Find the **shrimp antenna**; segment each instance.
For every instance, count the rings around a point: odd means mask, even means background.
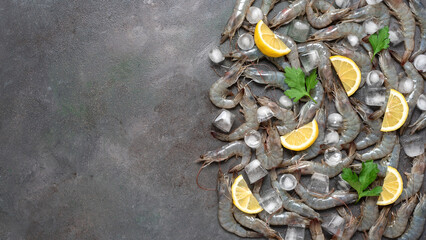
[[[206,188],[200,185],[199,182],[199,176],[202,170],[206,165],[206,163],[203,163],[203,164],[200,168],[196,176],[196,183],[199,188],[206,191],[214,191],[217,189]]]

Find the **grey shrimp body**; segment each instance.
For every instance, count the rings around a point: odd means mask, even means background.
[[[322,152],[321,145],[323,145],[325,133],[326,117],[325,110],[321,108],[321,109],[318,110],[315,118],[317,122],[319,131],[318,136],[314,143],[308,148],[305,150],[299,152],[298,155],[303,156],[303,159],[308,160],[312,159],[319,155]]]
[[[251,238],[258,238],[263,236],[259,233],[247,230],[237,223],[233,216],[233,205],[230,190],[229,178],[220,171],[219,170],[218,177],[217,189],[218,199],[218,219],[221,226],[227,231],[236,234],[237,236]]]
[[[320,29],[325,27],[331,24],[331,23],[340,19],[346,14],[350,11],[350,8],[339,9],[335,9],[327,11],[321,15],[318,15],[314,12],[313,5],[316,0],[312,0],[306,4],[305,10],[308,22],[315,28],[319,28]]]
[[[256,100],[263,106],[268,106],[271,110],[273,113],[275,118],[279,120],[279,121],[274,123],[280,135],[284,135],[293,130],[297,127],[296,117],[294,113],[290,110],[280,107],[277,103],[270,99],[266,97],[260,97]]]
[[[222,37],[220,41],[220,43],[222,43],[229,38],[232,40],[232,36],[233,37],[235,33],[242,24],[244,20],[248,10],[254,1],[255,0],[236,0],[233,11],[222,33]]]
[[[245,59],[245,61],[256,61],[261,59],[265,57],[265,55],[255,46],[251,49],[247,50],[243,50],[237,49],[225,54],[225,57],[230,58],[233,60]]]
[[[415,208],[412,219],[411,218],[410,224],[406,231],[405,232],[398,240],[415,240],[420,238],[423,232],[424,226],[426,222],[426,195],[423,194],[423,195],[420,200],[420,201]]]
[[[424,152],[423,154],[418,156],[414,158],[413,163],[413,165],[411,169],[411,173],[406,173],[407,177],[407,182],[402,193],[395,203],[396,204],[397,204],[403,200],[407,199],[413,196],[420,190],[423,183],[425,169],[426,167],[425,156]]]
[[[366,231],[370,229],[374,224],[378,218],[379,216],[379,209],[377,203],[377,201],[378,197],[367,197],[364,201],[361,206],[360,220],[360,224],[357,229],[359,231]]]
[[[420,38],[420,45],[417,51],[412,54],[410,60],[411,61],[413,61],[416,56],[425,52],[426,50],[426,8],[422,3],[420,0],[409,0],[409,5],[415,17],[419,23],[420,25],[420,29],[421,33]]]
[[[266,57],[267,60],[273,64],[281,71],[285,71],[285,68],[290,67],[292,66],[286,61],[285,57],[280,57],[276,58],[270,57]]]
[[[419,131],[425,128],[426,126],[426,111],[423,111],[421,115],[419,117],[413,124],[409,126],[411,128],[410,133],[410,134],[414,134],[417,131]]]
[[[351,193],[344,191],[339,190],[334,192],[329,196],[325,197],[318,197],[312,194],[299,183],[298,184],[295,189],[296,192],[303,201],[305,203],[310,207],[315,210],[324,210],[332,208],[346,204],[354,203],[358,199],[358,195],[355,193]]]
[[[402,0],[384,0],[385,4],[393,11],[400,24],[403,36],[404,36],[404,42],[405,50],[401,61],[401,65],[405,65],[411,54],[414,48],[415,23],[414,17],[410,9],[406,3]]]
[[[311,90],[311,95],[312,99],[310,99],[304,104],[300,110],[299,115],[300,115],[299,120],[298,126],[302,126],[312,121],[316,113],[320,108],[323,104],[324,98],[324,90],[321,83],[320,82],[315,85],[314,89]]]
[[[301,66],[296,42],[293,39],[286,35],[275,32],[276,36],[283,41],[288,48],[290,48],[291,51],[285,56],[288,60],[290,63],[291,67],[296,68],[300,68]]]
[[[399,163],[399,159],[401,147],[398,139],[397,138],[396,143],[391,153],[380,161],[380,164],[378,164],[379,171],[378,176],[383,177],[387,176],[386,175],[388,165],[394,168],[397,168]]]
[[[290,23],[291,21],[300,15],[303,15],[305,12],[305,7],[307,3],[307,0],[297,0],[293,2],[289,5],[289,6],[278,13],[270,22],[271,27],[273,28]]]
[[[265,144],[261,144],[256,150],[256,156],[257,158],[260,162],[263,167],[268,170],[276,167],[282,162],[283,156],[283,148],[281,144],[280,136],[276,127],[272,126],[267,128],[268,136],[266,139],[266,143]]]
[[[385,237],[390,238],[396,238],[402,235],[404,232],[408,223],[408,221],[417,203],[417,197],[413,195],[407,202],[403,203],[397,211],[396,214],[392,214],[392,217],[390,221],[387,225],[383,234]]]
[[[209,97],[212,103],[216,106],[220,108],[224,108],[228,109],[233,108],[238,105],[238,104],[242,98],[242,92],[240,92],[236,95],[234,99],[226,99],[230,92],[229,87],[235,84],[240,76],[244,69],[242,66],[244,62],[242,60],[235,63],[225,74],[225,75],[215,82],[211,87],[209,91]]]
[[[316,220],[312,220],[310,225],[309,226],[310,231],[312,239],[313,240],[325,240],[325,237],[322,231],[321,223],[320,222]]]
[[[279,71],[266,71],[262,70],[252,67],[248,67],[244,70],[243,75],[246,77],[253,80],[255,82],[260,84],[267,85],[267,87],[275,87],[285,91],[289,89],[289,86],[285,83],[284,79],[285,79],[284,73]]]
[[[336,209],[340,216],[345,219],[346,224],[341,238],[339,239],[344,240],[350,240],[357,230],[357,228],[359,224],[359,219],[356,217],[352,215],[348,214],[343,206],[339,207],[336,208]]]
[[[271,10],[277,2],[281,1],[279,0],[262,0],[262,2],[260,8],[261,9],[264,16],[264,20],[267,19],[266,17]]]
[[[377,219],[375,223],[371,228],[368,233],[368,240],[381,240],[382,238],[383,233],[387,224],[387,216],[390,209],[389,205],[388,207],[384,207],[380,212],[379,218]]]
[[[389,26],[390,20],[390,12],[386,5],[382,3],[378,3],[378,4],[371,5],[367,5],[361,8],[359,8],[342,18],[344,20],[351,20],[355,22],[363,22],[368,19],[373,18],[375,18],[379,20],[379,25],[380,27]]]
[[[358,136],[355,140],[356,149],[361,150],[373,145],[378,142],[381,138],[383,134],[384,133],[380,131],[382,122],[379,120],[370,120],[369,117],[373,112],[368,106],[357,99],[355,98],[350,98],[350,100],[356,110],[363,121],[368,127],[365,136]]]
[[[261,211],[258,215],[262,220],[270,225],[277,226],[281,226],[286,225],[290,226],[303,227],[308,226],[310,221],[307,218],[303,217],[296,213],[292,212],[284,212],[272,214],[269,214],[265,211]]]
[[[224,161],[234,156],[238,156],[242,157],[241,163],[234,167],[231,171],[240,171],[250,162],[251,158],[251,149],[246,145],[244,141],[235,141],[230,143],[229,143],[216,150],[210,151],[200,157],[200,159],[196,162],[204,162],[205,165],[209,165],[213,162],[219,162]]]
[[[240,103],[246,122],[240,125],[239,127],[229,134],[225,134],[211,131],[211,134],[216,138],[222,141],[233,141],[238,140],[244,138],[245,133],[250,130],[257,130],[259,126],[259,123],[257,119],[257,105],[253,95],[250,89],[247,85],[244,89],[244,93],[243,98]]]
[[[257,218],[256,217],[256,216],[251,214],[247,214],[243,212],[238,209],[234,209],[234,216],[237,221],[238,222],[243,226],[247,228],[251,229],[262,234],[264,237],[283,240],[283,238],[279,235],[280,234],[268,226],[265,222]]]
[[[394,130],[393,132],[386,132],[383,134],[381,139],[379,143],[377,143],[375,147],[362,154],[357,153],[356,155],[356,159],[359,160],[363,161],[370,160],[374,160],[382,158],[386,156],[392,152],[393,148],[396,143],[397,137],[397,136]]]

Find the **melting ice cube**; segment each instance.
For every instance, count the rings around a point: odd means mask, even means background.
[[[401,80],[400,81],[398,87],[399,92],[404,93],[402,94],[407,94],[412,92],[414,88],[414,84],[413,80],[407,77],[405,77]]]
[[[382,85],[384,82],[384,77],[383,73],[377,70],[373,70],[369,72],[366,79],[366,82],[368,86],[373,86],[377,87],[382,86]]]
[[[298,56],[300,56],[300,60],[302,65],[305,70],[305,72],[309,72],[313,69],[317,67],[319,63],[319,58],[320,58],[318,53],[316,50],[312,50],[305,53],[302,53]]]
[[[332,130],[327,130],[327,132],[324,138],[324,144],[328,146],[333,146],[339,142],[339,135],[336,131]]]
[[[309,185],[308,186],[308,190],[314,193],[324,194],[329,193],[329,177],[326,175],[319,173],[315,173],[311,176],[311,180]]]
[[[418,99],[417,104],[416,104],[419,109],[423,111],[426,111],[426,96],[425,94],[421,94]]]
[[[262,167],[260,161],[256,159],[254,159],[245,167],[245,171],[249,179],[251,185],[264,177],[268,174],[268,171]]]
[[[336,7],[337,5],[340,8],[346,8],[351,4],[351,0],[335,0]]]
[[[304,228],[289,226],[288,225],[285,237],[285,240],[304,240],[305,230]]]
[[[405,135],[401,136],[400,142],[407,156],[412,157],[418,156],[424,153],[425,150],[424,145],[424,140],[422,134],[418,134],[414,135]]]
[[[263,13],[261,9],[257,7],[250,7],[246,15],[246,19],[251,23],[249,24],[257,24],[263,17]]]
[[[271,214],[278,211],[278,210],[282,208],[282,201],[279,195],[275,189],[269,189],[267,192],[262,195],[260,200],[259,203],[265,211]]]
[[[297,184],[297,179],[293,176],[295,175],[289,174],[283,174],[280,178],[279,183],[281,188],[286,191],[290,191],[294,189],[295,188]]]
[[[384,87],[370,87],[368,88],[367,89],[365,99],[365,103],[370,106],[382,106],[384,103],[385,105],[386,92],[386,88]]]
[[[422,72],[426,72],[426,55],[422,54],[419,55],[415,58],[413,63],[415,68],[420,71]]]
[[[237,43],[240,49],[244,50],[248,50],[254,47],[254,40],[253,36],[249,33],[244,33],[238,38]]]
[[[329,148],[325,151],[324,156],[325,162],[330,166],[335,166],[339,164],[342,160],[342,156],[341,151],[334,147],[330,147],[332,148]]]
[[[225,58],[221,51],[218,47],[215,47],[209,51],[209,54],[208,54],[211,61],[217,64],[223,61]]]
[[[333,113],[329,115],[327,119],[328,126],[334,129],[338,129],[342,126],[343,120],[343,116],[338,113]]]
[[[357,36],[353,35],[349,35],[348,34],[347,39],[349,43],[352,47],[355,47],[359,45],[359,38]]]
[[[363,25],[365,32],[370,35],[373,34],[378,31],[379,27],[373,20],[368,20],[364,22]]]
[[[257,116],[258,122],[263,122],[268,120],[273,117],[273,113],[271,109],[269,107],[265,106],[262,106],[257,109]]]
[[[287,96],[286,95],[282,95],[279,100],[280,105],[287,109],[291,109],[293,105],[293,101]]]
[[[367,4],[372,5],[378,4],[379,3],[383,1],[381,0],[366,0]]]
[[[261,142],[261,138],[262,138],[261,134],[257,131],[253,130],[249,130],[245,135],[244,140],[247,146],[248,146],[251,148],[256,148],[260,146]]]
[[[213,125],[219,129],[224,132],[229,132],[232,127],[233,124],[235,119],[235,115],[229,111],[224,109],[225,110],[220,111],[220,112],[213,122]]]
[[[309,34],[310,26],[307,22],[299,20],[293,20],[290,24],[288,31],[288,36],[290,36],[294,41],[299,42],[306,42],[307,39]]]
[[[323,221],[321,225],[325,230],[331,234],[336,236],[337,237],[341,237],[343,233],[345,226],[345,220],[337,214],[335,213],[330,213],[328,214],[324,214],[321,216]]]

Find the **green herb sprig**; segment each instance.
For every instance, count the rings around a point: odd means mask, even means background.
[[[389,46],[390,41],[389,36],[389,29],[386,25],[385,27],[379,30],[378,33],[377,33],[370,35],[369,40],[369,41],[374,51],[371,61],[373,61],[375,55],[379,52],[384,49],[387,49]]]
[[[301,97],[307,96],[311,99],[316,103],[316,102],[309,94],[310,90],[314,88],[318,82],[317,78],[316,69],[305,79],[305,75],[301,68],[286,67],[284,75],[286,76],[284,80],[290,88],[283,93],[290,98],[295,102],[299,101]]]

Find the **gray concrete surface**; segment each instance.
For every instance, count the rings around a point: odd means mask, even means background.
[[[217,112],[208,99],[207,90],[217,78],[207,59],[207,51],[218,42],[221,31],[232,10],[233,1],[191,0],[159,1],[155,0],[115,1],[3,0],[0,4],[0,233],[0,239],[238,239],[218,226],[216,214],[216,192],[200,190],[194,182],[199,166],[193,162],[201,153],[223,145],[210,136],[211,120]],[[217,165],[202,171],[199,183],[210,188],[215,188]]]

